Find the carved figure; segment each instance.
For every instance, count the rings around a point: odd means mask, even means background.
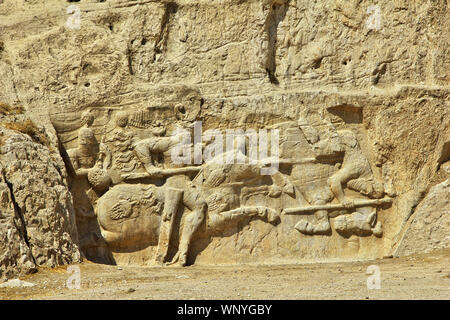
[[[255,187],[247,187],[254,181],[261,178],[261,168],[265,165],[260,163],[252,165],[249,164],[249,159],[241,154],[246,164],[221,164],[214,158],[202,166],[202,170],[193,182],[200,188],[205,196],[206,202],[208,206],[208,216],[215,221],[210,222],[214,225],[221,221],[236,219],[240,216],[250,217],[255,216],[265,219],[271,223],[276,223],[279,218],[279,214],[276,210],[263,206],[248,206],[243,203],[250,195],[262,193],[272,197],[278,197],[284,192],[291,195],[292,185],[278,172],[271,177],[274,184]],[[227,153],[220,155],[220,157],[227,157]],[[236,154],[239,150],[229,151]]]
[[[147,177],[158,178],[168,176],[164,185],[166,189],[167,195],[164,206],[162,230],[158,244],[158,250],[156,258],[158,262],[163,263],[166,257],[173,225],[174,217],[181,203],[193,213],[187,217],[181,233],[181,237],[178,252],[170,263],[178,263],[184,266],[186,263],[189,246],[192,237],[204,219],[206,211],[206,204],[198,190],[192,183],[184,170],[179,170],[179,165],[175,165],[170,159],[170,149],[179,142],[182,137],[181,135],[170,137],[154,137],[142,140],[136,143],[134,147],[136,155],[143,165],[147,172]],[[166,169],[161,170],[155,159],[163,159]],[[126,178],[140,177],[132,173],[124,176]]]
[[[112,248],[120,249],[134,246],[141,241],[144,245],[157,243],[160,226],[162,208],[164,204],[164,189],[153,185],[131,184],[120,184],[113,187],[108,191],[98,200],[96,209],[97,217],[102,236],[108,245]]]
[[[318,160],[336,161],[338,170],[329,177],[327,181],[332,196],[328,195],[322,199],[315,199],[311,204],[318,205],[323,205],[331,201],[333,197],[337,199],[347,211],[355,208],[355,204],[344,195],[343,184],[349,188],[359,192],[363,195],[373,198],[379,198],[383,197],[384,193],[383,185],[375,180],[369,163],[360,148],[356,137],[352,131],[348,130],[334,131],[336,130],[330,130],[328,138],[320,140],[320,136],[317,130],[308,124],[304,119],[300,119],[298,123],[308,141],[312,146]],[[331,226],[329,220],[329,211],[333,208],[324,205],[324,209],[317,210],[314,214],[316,222],[311,222],[304,220],[298,222],[295,227],[299,231],[305,234],[328,234],[331,230]]]
[[[356,212],[339,216],[334,220],[334,226],[337,232],[346,235],[356,234],[361,236],[373,234],[379,238],[382,234],[381,223],[376,221],[377,214],[376,212],[376,208],[372,208],[369,213],[361,212]]]
[[[81,121],[82,127],[89,128],[91,127],[95,119],[94,115],[88,110],[86,111],[84,111],[81,115]]]
[[[329,178],[328,183],[335,197],[341,202],[346,202],[346,200],[342,186],[345,184],[350,188],[372,198],[381,198],[384,194],[384,190],[383,185],[375,180],[369,163],[367,159],[362,152],[355,136],[353,132],[349,130],[338,131],[338,139],[324,140],[314,145],[314,150],[321,150],[325,144],[337,144],[337,151],[344,154],[342,164],[339,170]]]
[[[281,159],[277,159],[280,170],[269,176],[260,174],[275,159],[265,159],[255,163],[243,154],[240,147],[219,155],[198,166],[187,166],[172,160],[173,150],[179,150],[179,142],[187,148],[195,148],[192,144],[185,145],[184,133],[167,137],[163,120],[154,120],[155,116],[147,109],[134,112],[119,112],[114,115],[114,129],[104,136],[100,144],[96,143],[91,127],[93,120],[91,113],[83,114],[83,127],[79,132],[79,147],[68,151],[78,176],[85,176],[83,190],[94,191],[98,198],[89,196],[90,203],[94,208],[99,230],[107,247],[115,252],[127,252],[138,251],[151,245],[156,245],[154,260],[158,263],[186,265],[194,236],[203,237],[212,237],[225,234],[239,222],[250,223],[254,218],[276,225],[280,220],[280,214],[314,214],[313,220],[286,219],[287,223],[292,223],[298,231],[310,235],[331,233],[331,226],[344,237],[354,234],[361,236],[369,235],[382,236],[381,222],[377,221],[377,207],[392,202],[392,198],[384,197],[383,186],[374,178],[369,161],[362,152],[355,134],[349,130],[336,130],[331,123],[310,125],[303,117],[297,122],[287,121],[275,125],[283,130]],[[174,247],[174,233],[179,234],[178,250],[173,257],[169,257],[169,248]],[[178,124],[185,122],[182,116],[185,111],[181,105],[176,105]],[[226,159],[240,159],[239,163],[224,163]],[[148,138],[140,140],[145,133]]]
[[[74,170],[77,176],[82,176],[87,175],[89,171],[95,164],[97,159],[98,147],[93,131],[89,128],[84,127],[79,130],[78,143],[78,147],[73,149],[68,150],[68,154],[72,164]]]
[[[98,144],[93,131],[90,127],[93,123],[95,117],[88,111],[82,113],[81,120],[83,127],[79,130],[78,141],[78,147],[67,151],[73,168],[77,177],[86,176],[90,184],[98,191],[104,191],[110,185],[111,180],[106,170],[110,166],[111,160],[111,153],[105,144],[103,143]]]
[[[190,211],[184,213],[183,227],[180,236],[179,250],[169,264],[177,263],[185,266],[191,238],[205,219],[205,234],[211,234],[219,231],[231,222],[248,217],[253,217],[273,223],[277,222],[280,214],[273,209],[263,206],[242,206],[236,188],[246,187],[241,181],[251,179],[260,173],[260,165],[253,166],[236,164],[222,165],[215,163],[203,165],[197,177],[192,181],[185,175],[176,175],[167,179],[166,183],[161,187],[139,184],[125,184],[117,185],[112,188],[99,199],[97,206],[97,215],[102,234],[109,246],[119,248],[133,246],[138,242],[146,244],[158,244],[155,261],[159,263],[163,262],[166,257],[170,238],[173,231],[173,220],[181,204]],[[164,175],[164,169],[158,172]]]

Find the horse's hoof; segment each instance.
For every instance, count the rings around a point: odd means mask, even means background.
[[[186,255],[182,254],[181,255],[178,251],[177,253],[172,260],[168,263],[166,263],[166,266],[177,266],[182,267],[186,266]]]
[[[165,264],[165,265],[169,266],[177,263],[179,259],[179,253],[177,253],[171,261]]]
[[[172,261],[165,264],[166,266],[173,267],[185,267],[186,265],[186,261],[178,260],[176,261]]]

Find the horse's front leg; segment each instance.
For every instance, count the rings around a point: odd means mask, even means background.
[[[192,195],[186,195],[184,198],[186,207],[187,207],[193,211],[185,217],[184,224],[182,229],[178,252],[177,253],[169,264],[173,264],[177,263],[181,266],[185,266],[187,262],[187,257],[192,238],[195,232],[198,230],[204,219],[206,214],[207,208],[206,202],[197,197],[194,199],[192,199]],[[192,200],[195,202],[193,206]]]
[[[165,202],[162,216],[160,224],[160,228],[157,251],[155,258],[155,262],[159,264],[163,264],[166,258],[168,250],[170,243],[170,239],[172,234],[175,217],[182,199],[183,195],[183,191],[179,189],[171,188],[167,188],[165,191]]]

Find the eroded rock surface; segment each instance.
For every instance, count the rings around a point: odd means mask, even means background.
[[[410,225],[406,227],[405,235],[402,240],[395,254],[400,256],[418,253],[422,253],[450,247],[450,179],[447,180],[431,188],[427,195],[420,203],[411,219]]]
[[[48,147],[36,142],[28,135],[20,132],[4,128],[0,126],[0,131],[1,205],[0,216],[1,226],[0,230],[1,242],[1,251],[0,276],[4,277],[31,272],[39,266],[54,266],[79,262],[82,258],[77,244],[78,238],[75,224],[72,198],[61,170],[62,160],[54,150],[50,151]]]
[[[450,159],[449,53],[448,1],[345,1],[267,0],[81,1],[77,2],[4,0],[0,5],[0,100],[9,105],[23,105],[27,116],[44,128],[51,146],[61,145],[60,150],[66,169],[58,155],[52,158],[56,166],[42,171],[39,181],[5,167],[5,179],[14,179],[18,208],[42,207],[43,199],[27,197],[27,193],[47,182],[55,189],[47,206],[70,218],[71,198],[82,252],[92,261],[125,264],[147,264],[167,262],[216,264],[221,263],[325,261],[336,259],[372,259],[390,255],[409,241],[408,233],[420,232],[410,225],[413,218],[422,221],[422,201],[432,186],[448,179],[450,173],[444,168]],[[58,263],[76,259],[65,231],[75,229],[75,222],[56,220],[55,241],[66,257],[61,260],[31,241],[43,236],[33,227],[28,254],[25,248],[21,256]],[[185,139],[173,132],[181,128],[190,136],[185,163],[175,163],[173,149]],[[444,233],[440,228],[434,236],[422,238],[424,249]],[[245,163],[216,163],[219,156],[241,159]],[[437,202],[436,206],[444,212],[449,203]],[[14,152],[3,156],[13,162],[18,156]],[[261,153],[252,153],[251,145],[258,145]],[[65,187],[65,169],[70,177]],[[39,215],[51,216],[44,208]],[[276,168],[270,175],[261,172]],[[235,137],[225,136],[232,129]]]

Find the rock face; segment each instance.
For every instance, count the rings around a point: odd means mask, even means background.
[[[1,240],[0,249],[0,278],[9,277],[34,271],[39,266],[54,266],[79,262],[81,258],[81,254],[77,245],[78,239],[75,223],[72,198],[61,170],[61,161],[57,161],[58,156],[52,155],[48,148],[36,142],[29,136],[20,132],[3,128],[0,124],[0,189],[1,196],[0,219],[0,234]]]
[[[33,260],[30,249],[27,244],[24,237],[24,223],[20,216],[16,213],[13,202],[11,198],[11,192],[8,185],[3,178],[0,185],[1,191],[1,215],[0,219],[1,225],[1,242],[0,246],[1,250],[0,270],[1,274],[1,278],[10,277],[16,274],[25,274],[36,270],[36,266]]]
[[[340,259],[372,259],[382,257],[407,244],[411,218],[422,220],[415,212],[431,187],[449,178],[447,167],[450,156],[449,58],[448,1],[391,1],[341,0],[319,1],[295,0],[199,0],[80,1],[76,2],[5,0],[0,5],[0,100],[8,105],[23,105],[29,118],[44,128],[51,145],[59,147],[66,169],[56,157],[55,168],[13,193],[21,207],[34,200],[44,216],[62,217],[53,232],[63,256],[76,261],[73,232],[71,197],[81,249],[89,260],[108,263],[143,264],[167,262],[216,264],[223,263],[325,261]],[[47,180],[61,187],[50,201],[26,198],[26,194]],[[61,263],[71,260],[35,251],[31,241],[43,235],[31,227],[30,253],[24,249],[21,256]],[[15,179],[17,187],[29,181],[5,167],[5,179]],[[8,208],[12,220],[21,214]],[[64,185],[65,169],[68,173],[68,191]],[[423,238],[424,249],[429,241]]]
[[[395,254],[401,256],[417,253],[430,252],[430,251],[450,247],[450,179],[447,180],[433,187],[419,205],[411,219],[410,225],[406,227],[405,234]]]

